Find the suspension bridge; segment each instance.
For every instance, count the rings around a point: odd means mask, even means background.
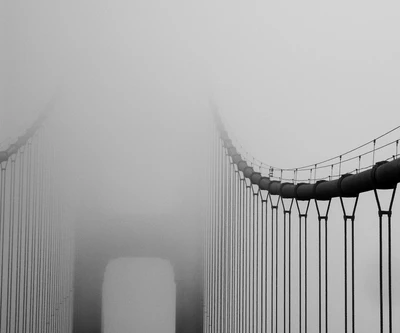
[[[126,221],[109,230],[100,224],[97,230],[89,230],[76,223],[61,185],[57,180],[61,175],[56,155],[62,153],[54,146],[51,114],[45,113],[21,136],[0,149],[0,250],[0,332],[101,332],[101,282],[107,260],[119,256],[151,255],[167,257],[173,262],[177,285],[176,332],[250,332],[254,333],[369,332],[393,333],[399,329],[398,311],[400,294],[395,282],[398,272],[397,242],[391,238],[397,237],[397,225],[392,223],[392,214],[396,206],[396,188],[400,178],[400,161],[398,157],[398,139],[389,139],[397,134],[398,127],[364,144],[332,158],[308,165],[288,169],[267,164],[250,157],[228,134],[218,113],[214,111],[215,129],[210,140],[210,163],[206,168],[209,181],[208,209],[202,228],[204,237],[201,244],[193,244],[189,255],[176,232],[171,232],[174,218],[160,218],[156,223],[130,226]],[[95,231],[100,235],[95,244],[87,245],[83,236]],[[375,262],[367,271],[360,269],[366,257]],[[158,239],[157,246],[149,246],[154,238]],[[100,260],[92,260],[95,254]]]

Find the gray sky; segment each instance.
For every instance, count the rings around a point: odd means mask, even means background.
[[[213,96],[226,120],[245,147],[258,158],[267,162],[285,166],[307,163],[340,152],[380,134],[396,123],[399,66],[396,60],[399,52],[397,5],[394,1],[383,2],[365,1],[339,1],[323,3],[316,1],[294,1],[269,3],[264,1],[136,1],[52,1],[42,0],[33,4],[21,0],[5,3],[5,22],[8,34],[5,45],[9,51],[5,67],[10,79],[6,87],[6,112],[28,114],[39,109],[60,84],[69,92],[71,85],[82,91],[110,91],[123,100],[153,99],[161,94],[177,105],[190,101],[206,110],[208,97]],[[26,117],[16,120],[9,116],[14,124],[23,122]]]

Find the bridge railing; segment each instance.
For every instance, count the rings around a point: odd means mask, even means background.
[[[14,142],[0,152],[0,299],[0,332],[72,332],[73,262],[73,232],[72,225],[55,180],[59,176],[55,169],[55,160],[56,150],[52,143],[50,119],[44,114],[38,121]]]
[[[392,223],[392,216],[396,208],[395,199],[397,184],[400,180],[400,161],[397,157],[398,139],[392,142],[396,147],[396,153],[381,162],[376,162],[370,167],[326,179],[311,179],[307,182],[287,181],[255,170],[255,166],[241,156],[233,145],[218,117],[215,138],[211,151],[210,185],[208,219],[205,228],[204,267],[204,332],[297,332],[301,333],[314,332],[397,332],[400,328],[400,290],[394,282],[400,278],[400,242],[397,242],[400,226]]]

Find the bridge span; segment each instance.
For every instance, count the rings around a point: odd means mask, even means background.
[[[65,189],[61,180],[64,175],[56,156],[61,152],[52,144],[55,133],[48,114],[44,114],[23,134],[0,151],[0,303],[0,332],[68,333],[101,332],[101,286],[107,262],[118,257],[158,257],[169,260],[173,264],[177,289],[176,332],[235,333],[249,332],[254,333],[370,332],[391,333],[400,330],[400,290],[395,282],[400,278],[400,243],[398,239],[400,228],[395,217],[397,207],[396,188],[400,181],[399,126],[359,146],[326,160],[294,168],[283,168],[254,159],[227,133],[219,114],[215,112],[215,130],[206,143],[209,147],[209,160],[202,165],[202,170],[207,173],[209,184],[206,210],[198,214],[104,215],[94,209],[79,210],[73,205],[76,193]]]

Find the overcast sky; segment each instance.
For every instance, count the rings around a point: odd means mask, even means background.
[[[136,99],[140,96],[151,99],[162,93],[178,105],[187,100],[194,101],[205,110],[209,96],[213,96],[225,118],[245,147],[259,159],[280,165],[291,166],[343,151],[350,146],[363,142],[390,128],[396,121],[400,71],[397,59],[400,49],[397,32],[399,28],[398,5],[393,1],[382,2],[357,0],[328,2],[308,1],[267,2],[263,1],[120,1],[34,1],[17,0],[5,3],[4,20],[6,28],[5,48],[7,55],[4,65],[7,75],[5,111],[13,114],[36,112],[59,86],[73,86],[96,91],[112,90],[119,97]]]

